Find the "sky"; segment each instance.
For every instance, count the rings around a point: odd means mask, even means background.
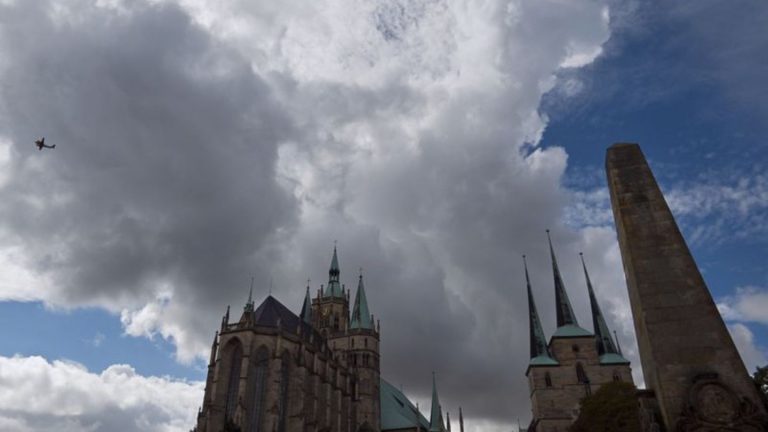
[[[643,382],[603,167],[606,148],[615,142],[640,142],[748,369],[768,363],[768,276],[764,264],[768,235],[768,122],[767,3],[760,1],[719,2],[711,0],[674,4],[649,0],[400,0],[303,2],[171,0],[0,0],[0,429],[11,431],[189,431],[202,401],[204,372],[212,339],[228,304],[237,313],[246,301],[251,276],[257,304],[270,293],[297,313],[309,278],[313,292],[326,280],[334,243],[338,245],[342,282],[352,288],[362,270],[370,309],[381,323],[381,375],[426,407],[435,370],[443,408],[455,415],[461,405],[468,431],[511,431],[531,419],[525,370],[529,358],[527,308],[521,254],[526,254],[545,334],[555,328],[554,289],[545,230],[551,229],[559,264],[579,322],[591,330],[588,299],[578,254],[582,250],[601,305],[631,364],[637,385]],[[37,151],[33,141],[42,136],[57,149]]]

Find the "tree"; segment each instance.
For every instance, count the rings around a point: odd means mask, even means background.
[[[763,401],[768,409],[768,365],[761,367],[756,367],[756,370],[753,375],[753,379],[757,388],[761,393]]]
[[[761,367],[756,367],[756,370],[753,375],[753,378],[757,386],[762,392],[763,394],[768,395],[768,365]]]
[[[641,427],[635,387],[631,384],[623,382],[612,382],[603,385],[593,394],[582,399],[579,417],[571,427],[569,432],[641,432]]]

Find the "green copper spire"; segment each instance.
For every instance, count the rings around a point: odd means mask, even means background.
[[[546,230],[550,249],[554,276],[555,292],[556,305],[557,327],[562,327],[568,325],[573,325],[578,326],[576,318],[574,314],[561,277],[549,233],[549,230]]]
[[[324,295],[326,297],[343,297],[341,286],[339,279],[340,275],[340,271],[337,254],[336,246],[334,246],[333,255],[331,265],[329,271],[329,280]]]
[[[355,298],[352,314],[350,325],[350,328],[355,329],[355,328],[374,329],[372,319],[368,307],[365,293],[362,272],[359,277],[359,281]]]
[[[443,423],[441,408],[439,401],[437,392],[436,383],[435,373],[433,371],[433,381],[432,400],[430,420],[430,425],[429,432],[445,432],[445,427]]]
[[[610,334],[610,331],[597,301],[586,267],[582,253],[580,253],[588,290],[592,315],[594,331],[596,337],[597,349],[600,356],[601,363],[609,362],[612,363],[629,363],[629,361],[623,358],[620,353]]]
[[[307,285],[305,297],[300,315],[300,317],[305,323],[310,325],[312,324],[311,309],[311,300],[309,290],[309,285]]]
[[[527,268],[527,263],[524,254],[523,256],[527,288],[529,312],[529,329],[531,365],[544,365],[549,364],[556,365],[557,363],[550,355],[543,330],[540,321],[535,304],[532,293],[531,285]]]

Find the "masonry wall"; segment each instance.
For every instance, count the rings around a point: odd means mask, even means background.
[[[692,422],[690,427],[695,428],[698,417],[705,416],[708,422],[738,430],[747,430],[739,422],[751,409],[740,408],[740,404],[750,405],[762,416],[765,410],[744,365],[658,185],[638,145],[634,144],[616,144],[607,151],[606,166],[611,200],[646,384],[654,391],[668,430],[674,430],[680,422]],[[765,424],[748,430],[768,430]]]

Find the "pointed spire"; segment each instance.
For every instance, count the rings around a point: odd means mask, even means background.
[[[446,422],[447,432],[451,432],[451,426],[450,417],[450,413],[448,412],[446,412]]]
[[[350,324],[350,328],[354,329],[356,328],[373,329],[373,320],[368,308],[364,285],[362,272],[361,272],[354,303]]]
[[[433,378],[432,401],[430,419],[430,425],[429,432],[445,432],[445,428],[443,422],[440,403],[439,402],[437,390],[436,385],[436,381],[435,374],[433,371]]]
[[[230,306],[228,304],[225,315],[222,318],[221,330],[224,331],[229,323],[230,310]]]
[[[255,278],[251,277],[250,287],[249,292],[248,299],[244,308],[245,313],[246,312],[251,312],[254,310],[253,295],[253,289],[254,279]]]
[[[324,293],[324,297],[343,297],[342,289],[340,283],[340,269],[338,261],[337,250],[336,246],[334,241],[334,247],[332,260],[331,265],[329,271],[329,279],[328,284]]]
[[[589,276],[582,253],[580,253],[588,291],[591,308],[594,331],[597,341],[598,354],[601,355],[608,353],[618,354],[618,350],[614,343],[607,325],[596,298]]]
[[[464,432],[464,425],[462,409],[463,408],[459,407],[459,418],[460,428],[460,432]]]
[[[306,324],[310,325],[312,324],[311,307],[311,300],[309,290],[309,280],[306,289],[305,297],[300,315],[300,317]]]
[[[216,356],[218,344],[218,331],[216,331],[215,334],[212,345],[209,363],[209,366],[213,366],[215,363]]]
[[[523,255],[525,273],[527,289],[529,316],[530,357],[533,363],[543,362],[553,364],[557,363],[551,358],[539,317],[533,296],[527,265],[526,256]]]
[[[561,327],[567,325],[573,325],[578,326],[578,324],[562,280],[550,236],[548,228],[546,231],[548,239],[551,255],[554,277],[556,303],[557,327]]]

